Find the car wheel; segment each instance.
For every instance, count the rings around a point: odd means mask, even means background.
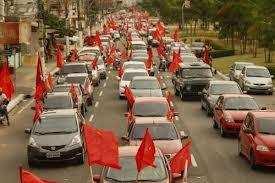
[[[122,100],[124,99],[124,97],[120,95],[119,94],[119,99]]]
[[[176,88],[175,86],[174,88],[174,92],[176,96],[179,96],[179,92]]]
[[[249,160],[251,169],[256,169],[257,167],[255,163],[255,157],[253,151],[250,152]]]
[[[267,94],[269,95],[273,95],[273,91],[272,91]]]
[[[182,91],[179,92],[180,98],[183,102],[184,98],[184,95]]]
[[[226,135],[226,134],[221,124],[220,126],[220,133],[221,137],[225,137]]]
[[[84,117],[86,113],[86,110],[84,106],[82,104],[81,109],[81,113]]]
[[[209,105],[206,105],[206,110],[207,116],[212,116],[212,113]]]
[[[242,156],[242,146],[239,138],[238,141],[238,155],[241,156]]]
[[[90,106],[93,104],[92,98],[90,96],[87,100],[87,105]]]
[[[78,164],[84,164],[85,158],[85,154],[83,150],[81,157],[78,158],[77,161]]]
[[[218,125],[216,121],[213,119],[213,127],[214,129],[218,129]]]

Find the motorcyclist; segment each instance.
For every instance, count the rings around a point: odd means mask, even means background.
[[[5,116],[7,120],[8,125],[10,125],[9,120],[7,108],[7,105],[9,101],[7,97],[3,92],[3,90],[4,89],[0,88],[0,114],[5,115]],[[3,124],[2,120],[1,122],[0,120],[0,124]]]

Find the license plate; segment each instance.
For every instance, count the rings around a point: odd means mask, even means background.
[[[46,157],[49,158],[53,158],[60,157],[60,152],[48,152],[47,154],[46,152]]]

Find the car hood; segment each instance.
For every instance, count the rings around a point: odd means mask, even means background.
[[[73,133],[69,134],[57,134],[39,135],[32,135],[32,136],[39,146],[55,146],[68,145],[77,134],[78,133]]]
[[[252,83],[269,84],[268,83],[272,81],[271,78],[267,78],[257,77],[248,77],[247,80]]]
[[[272,149],[275,149],[275,135],[271,135],[259,134],[258,138],[268,147]]]
[[[124,87],[129,86],[130,82],[131,81],[120,81],[119,85],[120,87]]]
[[[189,84],[193,84],[204,85],[205,83],[205,85],[209,83],[209,81],[213,78],[188,78],[184,80],[184,83]]]
[[[163,154],[176,154],[182,147],[182,143],[180,139],[176,139],[178,140],[154,140],[154,144],[161,150]],[[130,140],[130,145],[133,146],[138,146],[140,145],[142,141],[140,140]]]
[[[159,89],[131,89],[135,97],[162,97],[163,95],[162,96],[162,91]]]
[[[227,110],[226,109],[225,114],[231,117],[234,121],[238,123],[242,123],[245,118],[247,114],[250,110],[245,110],[241,111],[235,110]]]

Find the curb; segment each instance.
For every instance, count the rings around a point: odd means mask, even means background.
[[[24,100],[24,94],[19,94],[19,95],[15,97],[15,98],[10,101],[7,107],[7,111],[9,112],[13,110],[11,109],[14,109],[18,104]]]

